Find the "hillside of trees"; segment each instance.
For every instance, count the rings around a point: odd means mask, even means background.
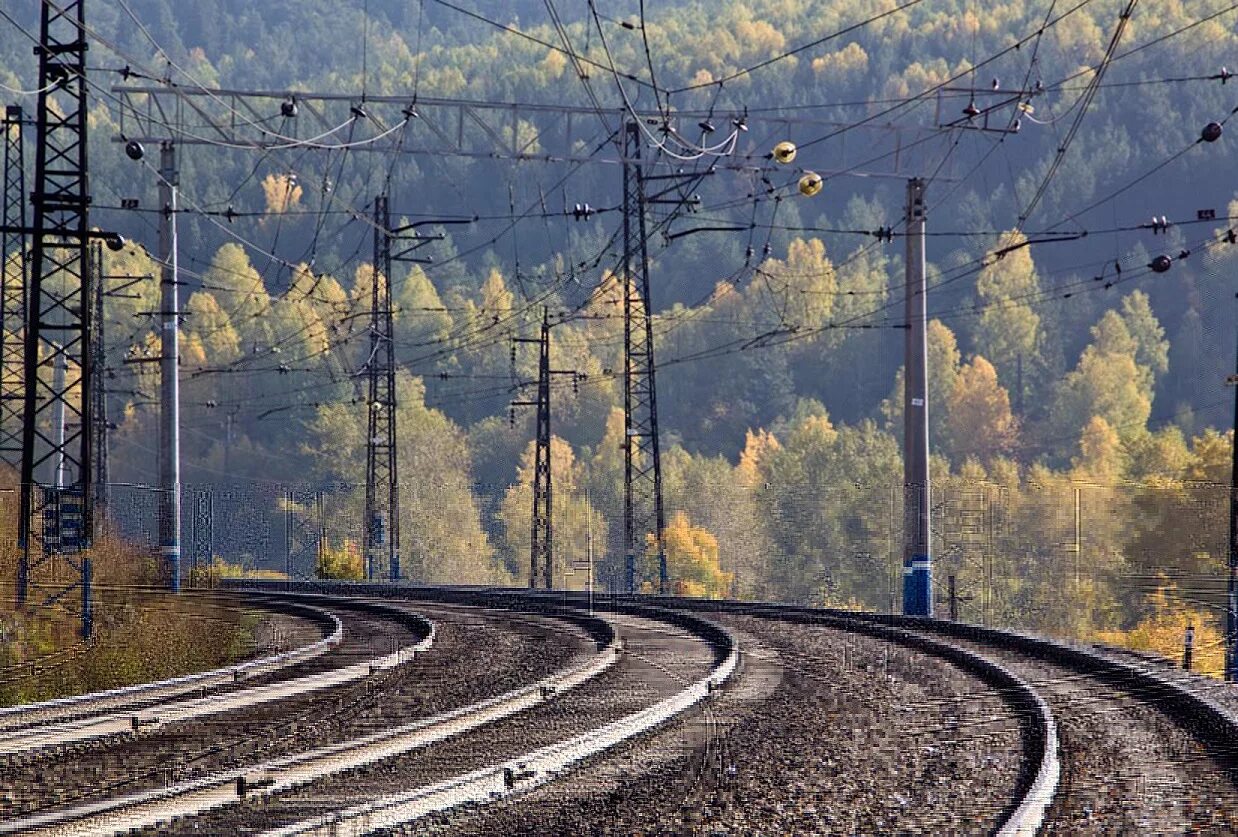
[[[894,0],[705,0],[651,4],[642,28],[636,1],[611,3],[595,21],[585,4],[561,4],[561,34],[539,1],[461,3],[378,0],[363,3],[130,0],[92,3],[92,175],[99,226],[124,231],[133,245],[105,256],[108,275],[155,276],[155,177],[123,156],[116,99],[106,95],[124,66],[183,86],[547,103],[620,108],[619,81],[637,108],[712,112],[718,125],[747,114],[735,154],[768,174],[725,169],[699,182],[700,213],[684,212],[667,230],[716,225],[743,228],[649,239],[672,575],[683,592],[890,607],[900,580],[903,243],[870,234],[902,223],[906,176],[929,177],[929,361],[938,576],[958,575],[964,617],[1081,635],[1142,628],[1181,615],[1209,626],[1226,547],[1231,394],[1223,385],[1235,352],[1233,283],[1238,251],[1224,240],[1238,213],[1231,126],[1217,142],[1199,141],[1205,123],[1226,123],[1238,102],[1221,69],[1238,65],[1238,16],[1217,0],[1145,2],[1131,19],[1094,99],[1082,101],[1127,3],[934,0],[899,10]],[[372,281],[389,282],[395,302],[404,557],[409,576],[436,582],[523,583],[527,572],[534,416],[507,407],[536,372],[536,350],[511,338],[532,336],[545,311],[552,318],[552,365],[580,373],[554,386],[556,549],[575,568],[593,544],[603,585],[618,580],[622,518],[622,320],[617,167],[306,150],[252,151],[185,145],[181,150],[183,479],[274,516],[286,512],[281,485],[326,491],[337,527],[331,549],[354,549],[364,476],[366,403],[356,375],[370,352],[366,314]],[[124,483],[154,483],[156,366],[129,362],[158,354],[156,281],[146,278],[106,305],[113,472]],[[794,192],[799,171],[857,167],[869,134],[857,127],[845,166],[811,147],[826,121],[928,128],[958,120],[970,97],[989,104],[994,89],[1028,91],[992,117],[1018,133],[940,130],[910,157],[935,167],[888,178],[830,174],[814,199]],[[473,218],[423,248],[434,260],[378,275],[371,263],[371,228],[357,218],[385,188],[400,219]],[[29,39],[7,22],[0,26],[0,85],[28,91],[36,86]],[[804,146],[794,168],[772,173],[764,155],[783,137]],[[283,559],[239,538],[228,556],[279,569]],[[590,64],[588,87],[561,50],[563,36]],[[20,0],[9,14],[37,33],[37,3]],[[115,210],[122,197],[140,197],[144,212]],[[577,221],[569,208],[586,202],[601,211]],[[820,121],[778,130],[777,116]],[[919,96],[943,84],[975,92]],[[1160,254],[1173,258],[1165,273],[1146,267]]]

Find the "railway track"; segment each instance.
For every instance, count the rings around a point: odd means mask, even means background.
[[[352,654],[352,648],[340,648],[344,640],[344,629],[340,619],[327,611],[304,604],[282,600],[252,602],[250,606],[295,618],[316,634],[315,639],[284,652],[249,660],[219,669],[185,675],[164,680],[0,709],[0,756],[60,743],[68,743],[108,734],[118,730],[109,720],[122,720],[121,729],[144,709],[190,693],[217,696],[245,684],[276,678],[294,679],[312,672],[311,661],[335,649],[342,655]]]
[[[350,613],[339,652],[312,661],[317,671],[297,678],[258,686],[289,691],[289,696],[232,708],[227,712],[60,748],[36,750],[0,762],[6,776],[6,812],[13,816],[0,825],[0,833],[29,832],[68,833],[85,819],[93,818],[81,833],[96,833],[128,812],[166,809],[170,797],[227,773],[233,799],[236,779],[252,776],[247,767],[372,735],[413,718],[468,704],[532,680],[592,645],[586,632],[565,621],[482,613],[443,606],[415,609],[434,621],[436,653],[417,654],[344,685],[297,692],[294,684],[383,659],[403,622],[409,643],[419,641],[421,618],[402,606],[379,603],[331,603],[333,614]],[[154,715],[166,711],[166,706],[145,710]]]
[[[198,672],[161,681],[164,697],[175,695],[178,682],[188,690],[211,685],[212,675],[220,675],[215,682],[231,680],[236,676],[249,677],[309,658],[328,649],[334,642],[315,645],[320,640],[328,640],[333,626],[323,622],[321,615],[294,604],[271,602],[265,604],[247,603],[234,596],[218,595],[202,591],[187,591],[184,596],[196,605],[201,602],[209,606],[202,612],[195,612],[193,618],[232,626],[245,617],[257,618],[253,648],[234,664],[214,671]],[[27,726],[39,720],[61,720],[73,717],[75,707],[81,707],[81,715],[95,711],[110,699],[116,705],[139,701],[139,693],[144,692],[155,700],[154,684],[140,683],[127,687],[119,686],[90,694],[37,702],[13,707],[0,707],[0,731]],[[88,652],[88,643],[79,643],[0,668],[0,685],[37,684],[48,678],[55,678],[61,670]],[[148,615],[186,615],[181,603],[168,601],[160,590],[120,587],[126,595],[137,596],[136,606]],[[112,588],[101,588],[104,594],[113,593]],[[300,652],[294,655],[280,652]]]
[[[1216,687],[1201,678],[1184,677],[1123,659],[1126,655],[1049,644],[1015,642],[1006,647],[964,640],[967,647],[980,648],[1028,681],[1051,709],[1058,725],[1061,744],[1061,780],[1042,827],[1043,834],[1149,834],[1190,833],[1228,835],[1238,832],[1238,723],[1225,724],[1219,714],[1210,717],[1210,710],[1222,709],[1210,698]]]
[[[348,593],[411,599],[395,606],[423,615],[437,626],[435,651],[366,678],[348,703],[331,690],[268,704],[240,739],[186,773],[71,798],[37,794],[0,833],[73,834],[138,829],[150,834],[577,834],[694,834],[907,832],[928,833],[1155,833],[1192,828],[1202,833],[1236,833],[1235,713],[1196,678],[1158,672],[1152,664],[973,626],[766,605],[664,599],[611,601],[603,621],[583,615],[581,596],[474,589],[354,587]],[[230,716],[225,726],[187,722],[175,742],[212,753],[238,726]],[[156,735],[101,747],[94,766],[145,758]],[[36,754],[27,767],[48,768],[58,790],[63,762]],[[506,655],[487,655],[506,640]]]

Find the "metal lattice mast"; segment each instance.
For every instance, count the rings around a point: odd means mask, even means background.
[[[23,111],[20,106],[13,105],[6,108],[3,126],[4,153],[3,229],[0,233],[0,349],[0,459],[15,467],[20,467],[24,408],[24,336],[26,312],[26,205],[24,168]]]
[[[192,566],[190,574],[191,584],[195,586],[200,585],[204,577],[208,578],[213,564],[214,539],[213,514],[213,495],[210,487],[201,487],[194,494],[193,543],[191,556]]]
[[[367,528],[367,579],[376,579],[380,564],[386,563],[392,582],[400,578],[399,547],[399,507],[396,441],[396,414],[395,369],[390,282],[392,266],[392,235],[387,195],[380,195],[375,199],[373,279],[371,293],[370,352],[366,367],[369,385],[368,410],[366,500],[365,516]]]
[[[667,593],[668,575],[663,539],[664,515],[656,398],[655,366],[652,329],[646,222],[646,205],[641,157],[641,126],[628,121],[624,134],[624,226],[624,321],[625,351],[624,398],[626,439],[625,452],[624,529],[626,589],[630,592],[637,590],[637,565],[649,548],[651,537],[658,556],[658,591]]]
[[[529,588],[536,587],[539,567],[543,575],[543,584],[546,589],[553,589],[553,511],[551,461],[550,368],[549,352],[550,344],[550,328],[548,312],[544,312],[539,341],[539,372],[536,405],[536,440],[531,531]]]
[[[30,197],[34,209],[28,317],[24,345],[25,396],[22,453],[19,541],[27,572],[20,581],[19,598],[24,600],[30,572],[40,563],[59,554],[80,576],[77,582],[48,599],[52,602],[80,585],[83,592],[82,634],[90,636],[90,568],[88,555],[79,564],[67,557],[88,547],[92,533],[91,402],[92,365],[89,350],[91,301],[88,257],[89,215],[84,0],[66,0],[57,7],[45,2],[41,7],[39,62],[35,179]],[[52,385],[40,369],[62,364],[67,370],[63,386]],[[61,409],[68,418],[67,431],[58,438],[49,419]],[[65,486],[52,486],[48,466],[63,462]],[[37,510],[41,527],[37,534],[32,530]],[[41,550],[35,551],[35,539],[41,541]]]
[[[551,399],[551,384],[553,376],[570,376],[576,391],[581,375],[575,370],[552,369],[550,361],[550,317],[548,309],[544,309],[539,338],[513,338],[513,343],[531,343],[539,346],[538,384],[537,397],[533,400],[513,400],[510,404],[514,421],[514,407],[536,407],[536,432],[529,574],[529,588],[535,588],[540,570],[544,589],[553,589],[555,575],[553,513]],[[516,350],[513,345],[512,354],[514,367]]]

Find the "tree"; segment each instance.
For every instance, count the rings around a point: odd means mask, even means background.
[[[1124,324],[1135,344],[1135,357],[1137,362],[1150,371],[1154,379],[1166,373],[1169,368],[1169,343],[1165,338],[1165,333],[1152,309],[1148,295],[1142,291],[1137,290],[1124,297],[1121,306],[1121,316]]]
[[[361,549],[354,540],[345,539],[337,545],[323,544],[319,552],[315,567],[316,578],[339,580],[362,580],[365,576],[365,560]]]
[[[1076,368],[1068,374],[1060,386],[1050,412],[1050,419],[1054,435],[1059,441],[1070,438],[1094,416],[1099,416],[1123,438],[1130,438],[1144,431],[1152,407],[1151,372],[1134,360],[1137,348],[1120,316],[1111,311],[1106,313],[1092,330],[1094,342],[1084,350]]]
[[[1039,359],[1038,350],[1041,337],[1040,317],[1028,302],[1039,290],[1039,281],[1029,248],[1021,247],[996,258],[990,255],[989,262],[981,271],[977,279],[976,290],[982,308],[975,334],[976,352],[991,360],[1007,387],[1013,386],[1020,357],[1028,368]],[[1018,232],[1011,232],[1002,237],[998,250],[1025,244],[1027,238]]]
[[[262,180],[261,185],[265,199],[267,212],[273,214],[284,214],[298,207],[304,190],[298,183],[295,174],[271,173]]]
[[[826,255],[824,243],[819,239],[794,238],[789,244],[785,261],[770,259],[762,265],[760,274],[766,281],[753,283],[749,293],[763,298],[763,305],[774,307],[779,313],[779,317],[789,323],[809,329],[819,329],[828,322],[833,311],[837,287],[837,275],[833,265]]]
[[[926,355],[930,432],[930,439],[940,438],[945,429],[944,417],[960,371],[961,356],[956,337],[953,331],[939,320],[930,320],[926,329]],[[904,383],[904,368],[900,367],[896,374],[894,387],[887,399],[883,402],[881,408],[892,430],[901,438],[903,417]]]
[[[1079,441],[1079,454],[1073,461],[1074,470],[1081,476],[1104,483],[1111,484],[1119,478],[1124,470],[1125,454],[1120,437],[1102,416],[1093,416],[1083,429]]]
[[[944,426],[946,445],[957,462],[973,457],[986,462],[1010,452],[1017,442],[1018,422],[1011,413],[1010,400],[1005,389],[999,385],[995,368],[983,357],[978,355],[960,369],[946,402]]]
[[[445,339],[450,333],[453,326],[453,318],[444,305],[435,287],[420,265],[414,265],[405,279],[396,289],[393,304],[397,313],[395,328],[397,338],[403,343],[419,346],[431,341]]]
[[[674,514],[664,529],[664,548],[667,556],[668,570],[675,595],[710,598],[722,598],[728,596],[735,575],[723,571],[719,564],[718,541],[709,531],[691,524],[687,514],[681,511]]]
[[[742,482],[750,488],[754,488],[762,481],[762,466],[768,459],[771,454],[779,449],[780,445],[775,435],[761,427],[755,434],[751,429],[746,431],[744,448],[741,452],[736,472]]]
[[[1130,629],[1124,630],[1098,631],[1095,635],[1096,640],[1140,651],[1153,653],[1178,663],[1182,660],[1186,628],[1193,627],[1195,632],[1192,670],[1214,677],[1221,677],[1224,667],[1224,640],[1223,631],[1216,616],[1208,611],[1186,604],[1175,584],[1162,577],[1160,585],[1147,598],[1151,613]]]
[[[213,258],[203,277],[203,283],[215,289],[214,294],[223,294],[221,305],[225,308],[243,343],[247,343],[261,336],[261,318],[269,311],[270,299],[261,275],[253,268],[245,251],[240,244],[228,243],[220,247]]]
[[[186,305],[186,309],[189,315],[190,334],[195,335],[201,343],[206,357],[206,363],[218,366],[226,366],[236,361],[242,354],[239,335],[234,327],[228,314],[219,304],[211,293],[204,291],[196,291],[190,297]]]
[[[552,518],[555,585],[585,590],[589,543],[593,539],[596,559],[609,537],[605,520],[586,499],[579,486],[582,469],[577,463],[571,445],[557,436],[552,436],[550,453],[553,500]],[[515,579],[527,580],[531,545],[532,503],[535,468],[536,441],[531,440],[525,447],[517,473],[517,480],[505,492],[496,517],[504,526],[504,557],[508,570]]]
[[[400,517],[403,564],[406,577],[433,583],[503,583],[511,579],[495,560],[493,549],[481,526],[479,503],[472,491],[471,464],[465,434],[441,412],[425,407],[423,382],[401,370],[397,375],[397,438],[401,471]],[[345,402],[335,401],[318,406],[306,430],[305,452],[314,456],[319,480],[364,487],[366,456],[365,436],[367,421],[364,410]],[[354,516],[360,520],[365,491],[359,489],[343,500]]]

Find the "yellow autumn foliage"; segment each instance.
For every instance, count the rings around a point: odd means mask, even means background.
[[[294,174],[272,174],[266,176],[261,183],[268,212],[278,214],[286,213],[298,207],[303,193],[302,187],[298,184]]]
[[[675,513],[663,532],[669,575],[673,582],[674,595],[705,598],[724,598],[730,593],[735,574],[721,570],[717,538],[704,528],[692,525],[686,513],[681,511]]]
[[[315,573],[318,578],[341,580],[359,580],[365,577],[365,563],[361,548],[352,540],[345,540],[338,546],[327,544],[321,550],[316,564]]]
[[[1098,631],[1092,639],[1137,651],[1150,653],[1165,657],[1180,664],[1183,658],[1185,631],[1188,626],[1193,626],[1195,630],[1192,670],[1212,677],[1221,677],[1224,669],[1224,635],[1218,619],[1206,611],[1192,607],[1180,598],[1175,584],[1163,583],[1148,597],[1154,612],[1129,630]]]

